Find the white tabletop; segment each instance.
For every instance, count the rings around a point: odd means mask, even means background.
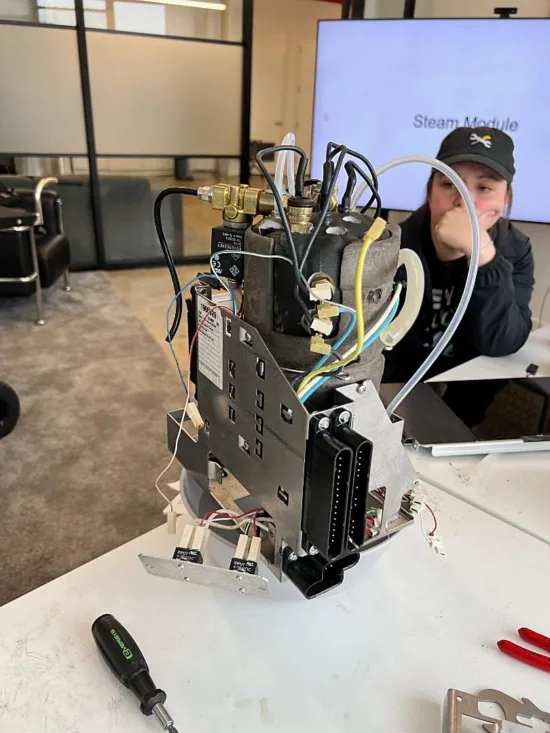
[[[417,526],[405,530],[381,551],[363,559],[351,573],[344,591],[308,602],[255,599],[148,576],[137,559],[138,551],[168,555],[174,542],[161,527],[0,609],[0,730],[12,733],[151,733],[157,729],[155,721],[140,715],[135,698],[116,681],[99,657],[90,633],[91,622],[101,613],[113,612],[135,637],[149,661],[153,678],[168,694],[167,706],[181,731],[300,732],[330,733],[362,730],[380,733],[441,733],[440,707],[449,686],[473,692],[492,687],[548,707],[548,675],[507,658],[495,649],[495,642],[525,625],[550,635],[548,570],[550,547],[446,494],[428,489],[448,554],[442,558],[429,549]]]
[[[482,456],[435,458],[427,451],[417,452],[410,449],[409,454],[415,468],[425,480],[480,509],[550,544],[550,453],[501,454]]]
[[[516,353],[508,356],[496,358],[481,356],[474,359],[434,377],[428,381],[439,382],[491,379],[503,378],[505,379],[525,377],[527,367],[531,364],[535,364],[539,366],[537,377],[550,377],[550,325],[534,330],[530,335],[525,345]]]

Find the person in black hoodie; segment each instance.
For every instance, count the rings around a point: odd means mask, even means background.
[[[508,220],[512,201],[512,182],[515,171],[512,138],[496,128],[456,128],[443,140],[437,158],[451,166],[464,181],[475,204],[482,236],[479,268],[472,297],[463,319],[451,341],[426,377],[445,371],[479,355],[502,356],[516,352],[526,341],[531,329],[531,312],[529,306],[534,284],[534,263],[529,239]],[[471,228],[464,204],[457,190],[447,177],[433,170],[428,182],[426,203],[401,225],[402,235],[401,246],[416,251],[424,265],[425,289],[422,307],[416,322],[398,346],[386,354],[384,382],[402,382],[408,380],[435,346],[449,324],[463,292],[472,245]],[[469,426],[479,424],[495,391],[494,386],[480,381],[476,386],[454,383],[447,388],[445,400]]]

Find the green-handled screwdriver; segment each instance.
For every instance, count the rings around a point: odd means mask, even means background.
[[[92,626],[92,633],[95,641],[104,659],[112,671],[124,686],[132,691],[140,701],[141,712],[145,715],[154,715],[164,731],[171,733],[178,733],[174,726],[174,722],[164,706],[167,697],[164,691],[156,687],[149,673],[149,667],[140,649],[128,631],[110,614],[104,614],[96,619]]]

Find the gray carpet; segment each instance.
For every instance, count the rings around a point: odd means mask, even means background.
[[[0,442],[0,605],[161,524],[163,502],[154,489],[154,480],[169,458],[165,437],[165,413],[182,404],[182,387],[176,372],[164,357],[161,348],[138,321],[105,274],[96,272],[73,275],[71,294],[54,285],[46,294],[46,326],[36,326],[33,298],[0,298],[0,379],[11,384],[20,395],[22,416],[14,432]],[[174,480],[176,470],[165,477]]]

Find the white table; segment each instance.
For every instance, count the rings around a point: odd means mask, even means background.
[[[435,458],[426,451],[417,452],[410,450],[409,455],[415,468],[423,479],[435,486],[485,512],[545,542],[550,544],[550,453],[501,454],[482,456]]]
[[[550,377],[550,325],[534,330],[530,335],[525,345],[516,353],[508,356],[495,358],[482,356],[476,358],[434,377],[428,381],[439,382],[491,379],[503,378],[508,379],[525,377],[526,368],[532,363],[539,366],[537,377]]]
[[[300,732],[330,733],[362,730],[380,733],[441,733],[440,707],[449,686],[473,692],[492,687],[548,707],[548,676],[500,654],[494,643],[524,625],[550,634],[549,546],[437,490],[429,490],[448,554],[442,558],[429,549],[417,526],[402,532],[382,551],[364,558],[349,577],[344,591],[308,602],[255,599],[148,576],[137,559],[138,551],[168,555],[174,542],[161,527],[0,609],[0,730],[12,733],[151,733],[158,729],[153,719],[141,717],[135,698],[116,681],[98,655],[89,630],[95,616],[110,611],[131,631],[147,656],[155,682],[168,692],[168,707],[180,731]]]
[[[550,453],[510,454],[453,458],[434,458],[429,454],[411,452],[411,458],[416,468],[426,480],[482,510],[550,544]],[[515,354],[500,358],[479,357],[435,377],[431,381],[449,381],[478,380],[498,378],[520,378],[525,376],[525,369],[531,362],[539,365],[537,376],[550,376],[550,325],[531,332],[526,345]]]

